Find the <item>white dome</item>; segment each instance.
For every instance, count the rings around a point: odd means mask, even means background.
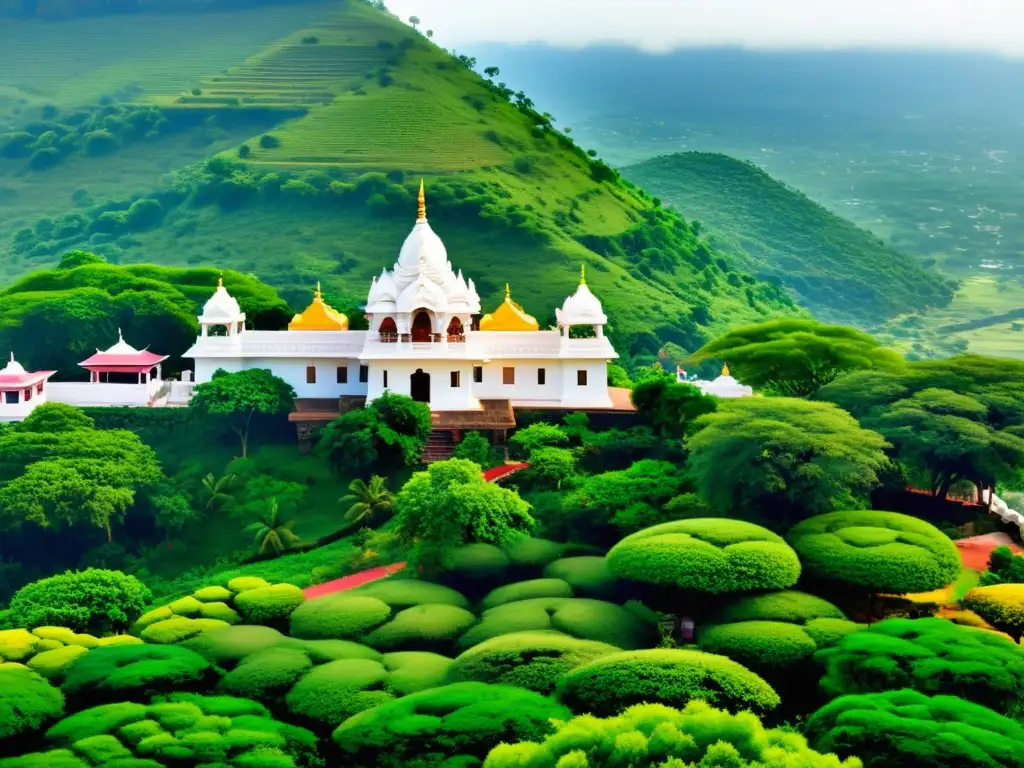
[[[139,350],[135,349],[124,340],[120,329],[118,329],[119,338],[117,343],[116,343],[108,349],[104,351],[106,354],[125,355],[139,354]]]
[[[12,352],[9,361],[5,367],[0,371],[0,375],[13,376],[19,376],[24,375],[27,373],[21,364],[16,361]]]
[[[603,325],[607,323],[607,318],[603,311],[602,304],[590,290],[586,282],[581,282],[573,295],[567,298],[560,309],[556,309],[556,318],[558,323],[563,326],[578,325]]]
[[[202,318],[206,320],[216,320],[233,321],[240,318],[241,312],[238,302],[228,293],[223,284],[219,284],[214,294],[206,303],[203,308]]]
[[[449,271],[447,251],[443,243],[425,220],[419,220],[403,244],[394,272],[395,280],[398,290],[402,290],[423,274],[438,284],[443,284],[446,275]]]
[[[447,311],[447,298],[440,285],[425,276],[421,275],[417,280],[406,287],[398,297],[397,306],[397,311],[403,313],[410,313],[416,310],[425,308],[440,314]]]
[[[398,293],[393,277],[387,270],[382,270],[380,278],[374,278],[368,297],[366,312],[371,313],[395,311]]]

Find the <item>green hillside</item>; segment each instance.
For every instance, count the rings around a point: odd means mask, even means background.
[[[768,175],[756,165],[720,154],[688,152],[659,157],[623,169],[623,174],[683,213],[709,226],[713,244],[762,279],[781,281],[802,304],[823,320],[871,327],[898,314],[945,306],[952,299],[954,286],[912,257],[890,247],[873,235]]]
[[[486,307],[499,301],[507,281],[528,311],[547,321],[576,282],[581,261],[589,264],[588,280],[605,302],[618,348],[638,361],[652,359],[667,342],[693,350],[711,335],[736,324],[800,311],[778,287],[756,279],[713,248],[697,230],[576,145],[523,95],[475,74],[473,61],[453,56],[399,20],[361,0],[304,6],[273,40],[266,40],[271,8],[230,13],[228,44],[216,45],[207,15],[135,15],[129,35],[120,17],[54,23],[52,37],[45,22],[5,21],[0,44],[30,36],[34,60],[47,74],[24,79],[20,71],[0,64],[0,90],[17,94],[0,107],[8,131],[0,140],[0,280],[8,281],[36,268],[51,266],[70,248],[88,248],[115,263],[150,262],[173,266],[216,266],[254,274],[274,285],[289,302],[303,307],[316,280],[344,302],[362,301],[371,277],[394,260],[415,216],[415,188],[426,177],[430,221],[447,244],[453,264],[475,279]],[[62,50],[78,23],[82,25],[74,62]],[[75,79],[75,102],[59,73]],[[96,68],[76,66],[96,54]],[[181,46],[185,28],[196,38]],[[154,65],[162,54],[173,67]]]

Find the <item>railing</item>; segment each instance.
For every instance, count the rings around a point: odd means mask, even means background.
[[[417,338],[413,338],[413,334],[401,333],[380,332],[377,340],[379,343],[386,344],[409,343],[418,344],[441,343],[443,339],[451,343],[465,343],[465,336],[461,334],[457,335],[443,335],[439,333],[428,334],[423,337]]]

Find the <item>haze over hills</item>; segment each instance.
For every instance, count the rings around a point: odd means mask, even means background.
[[[269,281],[294,303],[303,305],[317,279],[345,307],[362,302],[371,277],[393,261],[415,213],[414,191],[421,176],[426,177],[430,216],[454,263],[475,279],[486,305],[498,303],[508,281],[519,301],[545,323],[576,283],[581,261],[591,266],[587,278],[604,300],[622,353],[650,360],[667,341],[692,349],[714,332],[762,317],[800,312],[776,287],[742,273],[675,214],[655,207],[647,194],[619,181],[611,169],[579,148],[533,108],[528,96],[488,82],[405,24],[366,3],[350,0],[313,6],[267,7],[192,18],[186,14],[114,16],[57,22],[9,21],[0,29],[0,47],[15,54],[0,63],[0,79],[8,95],[0,110],[7,132],[0,144],[0,237],[0,275],[9,280],[78,247],[94,250],[115,261],[220,266],[250,272]],[[214,15],[230,22],[231,33],[223,37]]]

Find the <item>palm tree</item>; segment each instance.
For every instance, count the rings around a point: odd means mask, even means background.
[[[385,478],[375,475],[370,478],[369,484],[359,479],[353,480],[349,486],[350,494],[339,499],[340,503],[350,505],[345,514],[345,519],[354,524],[361,523],[366,526],[376,515],[390,513],[393,507],[394,495],[387,489]]]
[[[298,542],[299,538],[292,529],[296,521],[292,519],[282,523],[279,519],[279,508],[276,498],[271,498],[265,512],[257,517],[257,520],[245,527],[245,532],[254,532],[259,554],[265,554],[271,551],[278,555]]]
[[[235,474],[226,474],[218,479],[213,473],[209,473],[202,479],[200,495],[206,499],[203,508],[210,510],[215,510],[235,500],[230,491],[236,479]]]

